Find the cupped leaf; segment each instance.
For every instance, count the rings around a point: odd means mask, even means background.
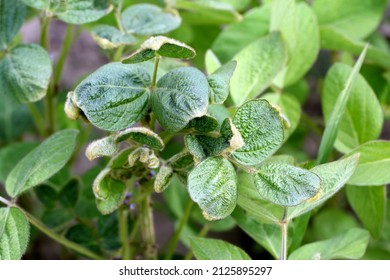
[[[381,133],[383,122],[383,114],[381,106],[374,92],[362,75],[358,74],[351,88],[350,95],[347,102],[345,112],[342,116],[335,144],[336,148],[343,153],[347,153],[358,146],[368,141],[377,139]],[[332,66],[326,77],[322,94],[322,103],[325,121],[328,122],[332,111],[337,101],[339,95],[353,70],[350,66],[338,63]]]
[[[90,161],[94,160],[96,158],[106,156],[112,156],[118,152],[119,148],[115,140],[112,136],[108,136],[98,140],[96,140],[89,144],[87,148],[85,153],[87,157]]]
[[[62,130],[52,135],[36,148],[26,155],[13,169],[8,176],[6,182],[6,191],[11,197],[15,197],[27,190],[39,184],[49,178],[60,170],[64,166],[71,156],[76,143],[77,130]]]
[[[139,35],[145,35],[143,36],[162,34],[167,33],[179,27],[181,19],[177,12],[173,11],[164,10],[157,6],[149,4],[136,4],[138,5],[133,5],[126,9],[121,15],[121,19],[123,26],[128,33],[133,33]]]
[[[189,132],[207,133],[216,130],[219,124],[217,119],[209,115],[206,115],[192,119],[184,129],[184,131]]]
[[[180,131],[182,129],[194,118],[203,116],[207,113],[208,99],[208,93],[209,89],[207,80],[204,74],[195,68],[189,67],[181,67],[173,70],[164,75],[157,83],[157,87],[154,91],[151,98],[151,105],[156,118],[164,129],[171,133]]]
[[[89,76],[78,85],[74,92],[73,101],[83,112],[90,122],[97,127],[104,130],[115,131],[126,128],[138,121],[146,114],[149,102],[149,87],[151,83],[150,77],[144,68],[136,65],[124,65],[120,63],[111,63],[103,66]]]
[[[312,243],[304,245],[298,249],[293,252],[289,257],[290,260],[315,260],[344,259],[358,259],[362,257],[367,247],[369,240],[369,235],[368,231],[362,229],[356,228],[352,228],[346,232],[335,237],[327,240]]]
[[[11,50],[0,62],[0,91],[4,92],[5,94],[14,96],[19,102],[25,103],[37,101],[43,98],[46,94],[52,71],[51,61],[46,51],[38,45],[32,44],[27,45],[19,45]]]
[[[287,215],[289,219],[299,216],[307,212],[320,205],[327,200],[343,187],[348,181],[351,176],[354,172],[359,160],[359,155],[354,155],[344,159],[329,163],[320,165],[313,168],[310,171],[318,175],[319,178],[321,178],[321,190],[319,194],[312,200],[307,201],[297,206],[288,208],[288,213]]]
[[[145,127],[131,127],[117,132],[113,137],[114,141],[118,143],[122,141],[129,140],[138,144],[143,145],[147,145],[149,148],[157,150],[162,150],[164,147],[164,143],[163,141],[156,133],[149,129]]]
[[[229,161],[222,157],[210,157],[198,164],[188,175],[188,189],[191,199],[198,204],[203,211],[204,217],[209,220],[217,220],[222,219],[230,215],[236,206],[237,194],[237,177],[233,166]]]
[[[220,240],[206,238],[196,237],[192,237],[191,240],[191,248],[195,256],[199,260],[250,260],[251,258],[247,255],[245,251],[236,246],[224,241]]]
[[[170,158],[167,162],[167,164],[173,168],[175,170],[186,170],[194,165],[193,157],[190,153],[186,152],[183,152],[181,153],[176,154]]]
[[[329,0],[315,0],[313,3],[313,8],[321,25],[332,27],[356,38],[364,38],[376,29],[382,18],[383,13],[387,5],[387,0],[360,0],[358,6],[354,0],[341,0],[337,1]]]
[[[210,103],[217,104],[222,104],[227,98],[229,94],[229,90],[230,80],[237,65],[237,61],[230,61],[230,62],[222,66],[215,71],[207,77],[208,82],[210,87]]]
[[[297,127],[298,126],[301,114],[301,107],[298,101],[295,96],[286,92],[281,93],[283,94],[273,93],[269,93],[261,97],[269,101],[273,105],[280,109],[280,114],[285,121],[287,122],[287,126],[285,130],[285,134],[284,141],[286,141],[290,135],[294,132]]]
[[[195,57],[196,53],[194,49],[187,45],[177,40],[169,38],[162,36],[155,36],[157,37],[152,37],[143,42],[139,50],[127,57],[122,60],[122,62],[127,64],[138,63],[149,60],[153,58],[158,55],[158,56],[174,58],[186,59],[190,59]]]
[[[270,19],[270,5],[261,5],[263,6],[251,9],[246,13],[241,21],[229,25],[220,32],[217,38],[213,41],[212,49],[223,64],[232,59],[237,53],[258,39],[268,34],[269,33]]]
[[[277,110],[270,105],[267,100],[254,100],[246,103],[238,109],[233,119],[234,124],[240,133],[244,141],[245,145],[241,148],[234,151],[231,155],[233,159],[241,164],[248,165],[255,165],[260,163],[279,149],[283,141],[284,130],[282,121]]]
[[[282,69],[286,60],[286,51],[281,36],[279,32],[274,32],[267,36],[257,40],[238,53],[233,59],[237,62],[237,66],[231,80],[230,86],[231,98],[235,105],[240,106],[247,100],[254,98],[257,96],[270,85],[273,79]]]
[[[162,166],[157,174],[156,178],[154,182],[154,188],[155,192],[159,193],[164,191],[169,185],[169,183],[173,175],[173,171],[171,167],[167,166]]]
[[[18,32],[23,23],[26,12],[26,8],[22,1],[20,0],[9,1],[5,0],[0,0],[0,23],[1,21],[0,30],[0,51],[6,49],[7,47],[12,41],[14,37]]]
[[[50,7],[52,12],[57,15],[58,18],[67,23],[72,24],[83,24],[96,21],[104,16],[109,13],[112,9],[111,0],[67,0],[64,5],[53,5],[52,2]]]
[[[365,228],[369,230],[372,237],[378,239],[382,232],[384,226],[386,209],[387,203],[386,190],[385,186],[369,186],[365,187],[347,186],[346,191],[347,197],[350,204],[352,208],[362,222]]]
[[[27,248],[29,237],[30,232],[28,220],[23,212],[17,208],[11,207],[6,208],[0,208],[0,260],[17,260],[21,259]]]
[[[137,39],[133,36],[127,33],[123,33],[115,27],[107,25],[98,25],[92,29],[91,33],[93,38],[101,48],[106,49],[111,49],[126,45],[131,45],[136,43]]]
[[[295,206],[316,195],[320,191],[321,183],[321,179],[314,173],[304,169],[285,164],[268,164],[258,167],[254,176],[254,183],[261,197],[278,205],[287,206]]]
[[[390,183],[390,142],[384,141],[371,141],[360,146],[353,150],[349,155],[360,154],[359,164],[358,165],[355,172],[347,183],[354,185],[363,186],[371,185],[378,186]]]

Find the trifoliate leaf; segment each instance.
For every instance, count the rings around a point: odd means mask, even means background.
[[[231,61],[224,65],[217,69],[217,70],[207,77],[210,88],[210,103],[215,104],[222,104],[227,98],[229,94],[229,90],[230,80],[236,67],[237,63],[236,61]]]

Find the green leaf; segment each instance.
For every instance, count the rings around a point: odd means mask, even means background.
[[[22,211],[13,207],[8,208],[0,208],[0,260],[17,260],[21,259],[27,248],[29,237],[29,224],[25,215]]]
[[[123,33],[115,27],[107,25],[98,25],[92,29],[91,34],[93,38],[101,48],[106,49],[110,49],[117,48],[120,46],[128,45],[132,45],[136,43],[137,39],[133,36],[129,34]]]
[[[311,219],[311,230],[310,234],[311,240],[322,240],[332,238],[352,228],[359,226],[357,220],[351,214],[351,213],[341,209],[328,207],[323,209]]]
[[[146,114],[149,102],[149,87],[151,83],[150,76],[142,67],[135,65],[124,65],[120,63],[111,63],[103,66],[83,80],[76,88],[72,99],[75,104],[80,108],[91,123],[102,130],[115,131],[126,128],[138,121]]]
[[[94,141],[87,146],[85,153],[86,157],[91,161],[95,159],[100,157],[107,156],[109,157],[115,155],[119,150],[119,149],[118,145],[113,136],[108,136]]]
[[[229,216],[236,206],[237,194],[237,177],[233,165],[227,160],[222,157],[210,157],[198,164],[188,175],[188,189],[191,199],[198,204],[203,211],[204,217],[209,220],[218,220]]]
[[[122,23],[127,33],[132,33],[145,36],[151,35],[162,34],[167,33],[179,27],[181,20],[180,16],[174,11],[165,11],[159,7],[154,5],[148,4],[136,4],[138,5],[133,5],[128,8],[122,13],[121,18]]]
[[[245,101],[256,97],[270,85],[273,79],[282,69],[286,60],[286,52],[280,33],[274,32],[267,36],[259,39],[252,43],[236,55],[234,59],[237,63],[237,67],[231,80],[230,87],[231,97],[235,105],[239,106],[242,105]]]
[[[207,157],[219,155],[225,152],[229,152],[231,148],[228,140],[222,137],[218,137],[218,138],[205,135],[185,135],[185,144],[188,150],[194,157],[194,161],[197,163],[201,161]]]
[[[35,192],[37,197],[41,203],[46,207],[44,208],[50,209],[54,207],[58,199],[59,194],[58,193],[53,187],[47,184],[41,184],[35,188]]]
[[[170,158],[167,162],[167,164],[171,166],[174,170],[186,170],[191,167],[193,166],[193,157],[190,153],[186,152],[184,152],[176,154]]]
[[[96,21],[112,11],[111,0],[98,0],[100,1],[92,0],[67,0],[65,6],[52,7],[52,12],[57,15],[58,18],[67,23],[72,24],[83,24]]]
[[[238,247],[227,242],[220,240],[206,238],[194,237],[191,240],[191,248],[195,256],[199,260],[249,260],[251,259],[243,250]]]
[[[375,30],[379,24],[387,4],[387,0],[361,0],[357,6],[355,0],[340,0],[336,1],[330,0],[315,0],[313,3],[313,8],[316,14],[320,24],[334,28],[344,33],[356,38],[364,38]]]
[[[186,59],[190,59],[195,57],[196,53],[194,49],[187,45],[177,40],[169,38],[162,36],[157,36],[155,37],[151,37],[144,42],[142,44],[139,50],[138,50],[129,56],[123,59],[122,62],[127,64],[138,63],[149,60],[153,58],[158,55],[158,56],[174,58]]]
[[[104,216],[100,216],[98,219],[97,225],[97,229],[100,239],[100,244],[102,248],[103,249],[111,251],[116,250],[118,250],[122,245],[122,244],[119,238],[118,216],[116,212],[112,214]]]
[[[362,65],[367,51],[367,46],[363,51],[349,76],[347,81],[342,90],[339,94],[336,101],[335,105],[329,117],[324,133],[322,137],[321,142],[318,153],[317,160],[317,164],[320,164],[326,162],[336,140],[337,134],[339,129],[339,125],[346,108],[349,97],[351,95],[351,91],[352,87],[356,80],[359,72]]]
[[[186,22],[196,25],[218,25],[225,24],[237,21],[241,19],[241,16],[235,11],[231,5],[218,1],[212,0],[176,0],[176,8],[182,9],[181,14]]]
[[[246,13],[241,21],[226,26],[218,36],[213,43],[212,49],[223,64],[232,59],[237,53],[258,39],[268,34],[269,30],[270,14],[270,5],[262,5],[261,7],[257,7],[250,10]]]
[[[90,228],[85,225],[79,224],[77,224],[68,229],[66,233],[65,237],[70,240],[95,252],[99,252],[99,248],[97,243],[95,234],[92,228]]]
[[[77,130],[62,130],[52,135],[36,148],[26,155],[13,169],[8,176],[6,182],[6,191],[11,197],[15,197],[27,190],[39,184],[52,176],[60,170],[67,162],[71,156],[76,143]]]
[[[47,0],[22,0],[25,4],[36,9],[40,9],[42,10],[48,7],[48,3],[49,4]]]
[[[361,229],[357,228],[353,228],[342,234],[337,236],[331,239],[326,240],[307,244],[301,247],[292,253],[289,257],[290,260],[304,260],[319,259],[323,260],[334,259],[358,259],[363,256],[368,244],[369,240],[369,235],[368,231]]]
[[[301,107],[298,101],[295,96],[286,92],[281,93],[283,94],[273,93],[268,93],[261,97],[265,99],[271,104],[275,107],[280,108],[280,114],[287,123],[287,128],[286,126],[284,137],[285,142],[289,137],[295,130],[298,126],[301,114]]]
[[[0,113],[0,139],[6,143],[10,143],[11,142],[33,127],[33,120],[29,111],[26,104],[21,104],[10,94],[0,89]],[[2,87],[1,76],[0,72],[0,88]],[[1,61],[0,64],[1,67]]]
[[[237,65],[237,61],[231,61],[224,65],[219,68],[214,72],[207,77],[208,82],[210,87],[210,103],[217,104],[222,104],[227,98],[229,94],[229,88],[230,80]]]
[[[0,91],[4,92],[5,94],[14,96],[19,102],[25,103],[37,101],[43,98],[46,94],[49,82],[52,72],[52,68],[50,59],[46,51],[38,45],[32,44],[27,45],[19,45],[11,50],[0,62]]]
[[[279,222],[283,217],[284,208],[268,201],[262,199],[259,193],[254,185],[253,177],[250,173],[242,172],[238,174],[238,193],[237,204],[250,215],[260,221],[273,224]]]
[[[66,183],[62,190],[60,192],[58,196],[59,196],[59,200],[62,205],[67,208],[74,208],[78,200],[79,196],[79,191],[80,187],[79,184],[80,184],[79,180],[75,179],[71,179],[70,181]]]
[[[231,152],[243,147],[245,144],[243,139],[240,133],[233,123],[232,119],[231,118],[227,118],[222,122],[221,126],[220,131],[221,136],[229,145],[228,151]]]
[[[0,30],[0,51],[4,50],[10,44],[22,25],[26,14],[26,8],[22,1],[18,0],[10,1],[4,0],[0,0],[0,23],[1,21]]]
[[[246,233],[254,240],[268,251],[275,259],[279,259],[280,255],[281,241],[281,233],[280,226],[274,223],[270,224],[262,223],[257,220],[253,217],[247,213],[240,207],[238,207],[233,211],[232,216],[236,221],[239,227]]]
[[[173,175],[173,171],[171,167],[167,166],[162,166],[157,174],[156,178],[154,182],[154,188],[155,192],[159,193],[164,191],[169,185],[169,183]]]
[[[15,143],[0,149],[0,183],[4,184],[8,175],[16,164],[27,154],[35,148],[38,144],[35,142],[23,142],[19,143]]]
[[[183,131],[187,132],[191,132],[206,133],[216,130],[219,124],[217,119],[209,115],[203,115],[205,116],[195,118],[191,120],[190,121]]]
[[[295,9],[288,9],[286,14],[280,14],[281,18],[281,27],[272,29],[274,31],[279,30],[281,31],[286,43],[288,51],[288,61],[286,69],[276,78],[276,84],[280,87],[284,87],[293,84],[305,75],[307,71],[311,68],[317,57],[320,47],[320,35],[317,20],[315,14],[308,4],[304,3],[297,3]],[[285,1],[280,1],[282,7],[287,6]],[[275,6],[276,10],[282,10],[276,6],[273,2],[273,7]]]
[[[390,174],[389,170],[390,166],[390,142],[384,141],[371,141],[360,146],[352,151],[349,155],[360,154],[360,160],[355,172],[348,182],[349,184],[361,186],[373,185],[378,186],[390,183]]]
[[[309,211],[318,206],[327,200],[343,187],[347,182],[354,172],[358,162],[359,157],[358,155],[354,155],[343,159],[329,163],[320,165],[313,168],[310,171],[318,175],[319,178],[321,178],[321,190],[319,194],[312,200],[303,203],[297,206],[288,208],[288,212],[287,215],[289,219],[299,216]]]
[[[374,92],[364,78],[358,74],[351,88],[349,97],[346,106],[345,111],[340,120],[338,132],[335,144],[335,148],[344,153],[347,153],[361,144],[378,138],[381,132],[383,123],[383,115],[381,106]],[[322,103],[325,120],[328,124],[332,110],[335,106],[339,95],[352,72],[352,67],[347,65],[338,63],[333,65],[329,71],[326,77],[322,94]]]
[[[321,179],[315,174],[307,170],[285,164],[266,164],[258,167],[254,177],[255,186],[259,192],[261,197],[278,205],[287,206],[295,206],[316,195],[320,191],[321,183]]]
[[[164,129],[171,133],[177,132],[184,128],[192,119],[203,116],[207,113],[208,99],[208,93],[209,89],[207,80],[204,74],[195,68],[189,67],[180,67],[182,68],[177,68],[167,73],[158,81],[157,86],[152,95],[151,102],[152,108],[156,118]]]
[[[113,137],[114,141],[118,143],[122,141],[129,140],[136,143],[140,145],[147,145],[150,149],[160,150],[164,149],[164,143],[163,141],[156,133],[149,129],[145,127],[131,127],[117,132]]]
[[[119,207],[123,202],[125,198],[126,188],[125,184],[121,181],[115,179],[110,176],[110,171],[112,170],[105,168],[107,169],[103,169],[95,179],[93,183],[93,190],[96,197],[96,204],[99,211],[104,215],[110,214],[119,208]]]
[[[230,155],[233,159],[241,164],[248,165],[255,165],[260,163],[279,149],[279,148],[283,142],[283,137],[284,131],[282,122],[278,112],[265,100],[254,100],[246,103],[238,109],[233,119],[234,124],[240,133],[243,139],[245,144],[242,148],[238,149]]]
[[[387,197],[386,196],[386,188],[383,186],[371,186],[365,187],[347,186],[346,191],[347,197],[350,204],[352,208],[362,222],[365,228],[369,230],[372,237],[378,239],[382,232],[385,220],[386,204]]]
[[[219,68],[222,66],[221,63],[218,58],[214,53],[213,51],[209,49],[209,50],[206,51],[205,56],[205,62],[206,72],[209,74],[214,72]]]

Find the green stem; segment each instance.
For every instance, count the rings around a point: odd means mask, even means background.
[[[205,224],[198,235],[198,237],[205,237],[210,229],[210,228],[209,224]],[[188,250],[190,251],[185,255],[184,260],[188,260],[192,259],[193,255],[193,254],[192,250]]]
[[[286,219],[287,211],[285,207],[282,220],[280,221],[281,233],[281,247],[280,260],[287,260],[287,250],[288,232],[288,220]]]
[[[129,239],[130,249],[130,259],[134,259],[133,258],[135,255],[137,250],[136,249],[134,245],[134,241],[138,234],[139,233],[140,225],[139,219],[136,219],[133,224],[133,227],[131,231]]]
[[[169,261],[172,257],[174,253],[178,243],[180,236],[181,233],[184,227],[187,223],[191,213],[192,208],[194,203],[191,199],[189,199],[183,215],[181,219],[178,227],[174,235],[170,240],[168,244],[168,247],[165,259]]]
[[[153,220],[153,216],[151,204],[151,197],[149,194],[145,199],[141,201],[140,206],[139,218],[140,220],[141,233],[143,241],[143,249],[145,259],[155,260],[157,257],[157,252],[155,242],[155,233]]]
[[[45,135],[45,128],[44,121],[40,113],[36,107],[34,103],[27,103],[27,105],[30,111],[37,129],[38,129],[40,135],[43,136]]]
[[[113,60],[116,62],[121,61],[121,58],[125,47],[122,45],[118,47],[114,55]]]
[[[120,15],[122,6],[122,2],[121,0],[117,1],[119,2],[118,4],[118,8],[116,8],[114,13],[115,15],[116,22],[119,29],[122,33],[125,33],[125,30],[122,24],[122,22],[120,18]]]
[[[73,33],[74,27],[73,25],[68,24],[66,30],[65,36],[64,37],[63,44],[59,58],[57,63],[55,67],[54,80],[54,86],[56,87],[58,84],[60,80],[65,62],[74,39]]]
[[[60,244],[81,254],[92,259],[97,260],[103,260],[103,258],[89,250],[79,245],[78,244],[68,240],[54,232],[43,224],[33,216],[17,205],[16,205],[0,196],[0,201],[10,207],[15,207],[17,208],[25,214],[29,222],[39,230],[46,235]]]
[[[152,89],[154,89],[156,85],[158,69],[159,64],[161,57],[157,55],[155,58],[154,70],[153,71],[152,86],[151,84]]]
[[[47,16],[46,11],[41,21],[41,26],[40,41],[40,45],[47,50],[49,49],[49,27],[51,19],[51,18]]]
[[[128,211],[125,207],[121,207],[118,212],[119,216],[119,232],[120,238],[122,245],[122,260],[130,260],[130,247],[128,239]]]

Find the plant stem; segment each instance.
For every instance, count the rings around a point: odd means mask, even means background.
[[[48,31],[49,33],[49,27],[51,19],[51,18],[47,16],[46,11],[43,13],[45,13],[41,21],[41,25],[40,40],[40,45],[47,50],[49,49],[49,36]]]
[[[154,89],[156,85],[158,69],[158,67],[161,57],[157,55],[155,58],[154,70],[153,71],[152,86],[151,84],[152,89]]]
[[[287,250],[288,232],[288,220],[286,219],[287,211],[285,207],[282,220],[280,221],[281,233],[281,247],[280,260],[287,260]]]
[[[118,212],[119,216],[119,232],[120,238],[122,245],[122,260],[130,260],[130,246],[128,240],[128,211],[126,207],[121,207]]]
[[[40,135],[43,136],[45,135],[45,128],[44,121],[40,113],[36,107],[35,104],[31,103],[27,103],[27,105],[30,111],[37,129],[38,129]]]
[[[73,34],[74,26],[70,24],[68,24],[66,30],[65,36],[64,37],[63,44],[59,58],[57,64],[56,62],[54,77],[54,86],[55,88],[58,84],[60,80],[63,69],[68,53],[73,42],[74,37]]]
[[[136,239],[138,232],[139,234],[140,224],[139,219],[136,219],[133,224],[133,227],[131,231],[130,236],[128,240],[129,240],[130,248],[130,259],[131,259],[135,256],[136,250],[135,246],[131,246],[134,244],[135,237]]]
[[[0,201],[10,207],[15,207],[17,208],[25,214],[29,222],[39,230],[46,235],[56,241],[62,245],[79,253],[85,256],[95,260],[103,260],[103,258],[91,251],[79,245],[78,244],[66,239],[60,235],[56,233],[49,228],[47,227],[38,220],[33,216],[17,205],[16,205],[11,202],[0,196]]]
[[[166,260],[170,260],[172,257],[177,246],[178,240],[179,242],[180,235],[190,216],[192,208],[194,203],[191,199],[189,199],[183,215],[181,219],[178,227],[174,235],[170,240],[168,244],[168,247],[167,252],[165,258]]]
[[[209,224],[205,224],[202,228],[199,234],[198,233],[198,237],[205,237],[210,229],[210,228]],[[193,255],[192,249],[191,251],[190,249],[186,255],[185,254],[184,260],[188,260],[192,259]]]
[[[143,241],[143,246],[144,256],[146,259],[155,260],[157,257],[157,252],[155,242],[155,233],[154,229],[153,216],[151,204],[151,198],[149,194],[145,199],[141,201],[140,206],[139,218],[140,220],[141,233]]]
[[[118,2],[118,6],[115,10],[114,12],[117,25],[119,29],[122,33],[125,33],[125,30],[123,26],[121,21],[120,16],[122,5],[122,0],[119,0]]]

